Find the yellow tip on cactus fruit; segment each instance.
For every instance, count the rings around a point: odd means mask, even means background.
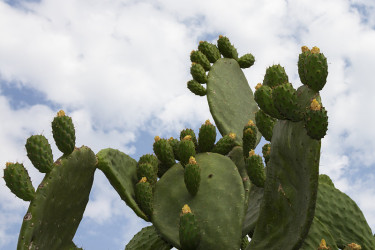
[[[314,46],[311,50],[311,53],[315,54],[320,53],[320,49],[318,47]]]
[[[329,249],[326,244],[326,241],[323,239],[322,239],[320,244],[318,250],[324,250]]]
[[[139,182],[139,183],[143,183],[147,182],[147,178],[146,177],[142,177],[140,181]]]
[[[192,155],[189,159],[189,164],[197,164],[197,163],[194,157]]]
[[[233,139],[237,138],[236,137],[236,134],[234,133],[229,133],[229,137]]]
[[[308,47],[306,46],[302,46],[301,48],[302,52],[305,52],[310,51]]]
[[[155,142],[159,141],[160,139],[160,137],[159,136],[155,136],[154,138]]]
[[[254,122],[251,120],[249,120],[247,124],[249,126],[255,126]]]
[[[317,111],[321,109],[321,105],[319,103],[316,99],[313,99],[311,103],[310,108],[312,110]]]
[[[10,162],[6,162],[6,167],[10,166],[11,165],[15,163]]]
[[[250,150],[249,153],[249,157],[253,156],[254,154],[255,156],[255,151],[254,150]]]
[[[205,125],[212,125],[208,119],[205,121]]]
[[[253,132],[254,131],[250,128],[247,128],[244,132],[244,134],[252,134]]]
[[[219,35],[219,38],[222,38],[223,36],[224,35]]]
[[[61,110],[57,112],[57,115],[58,117],[65,116],[65,112],[62,110]]]
[[[169,141],[174,140],[174,139],[175,138],[171,137],[167,140]]]
[[[182,139],[185,140],[191,140],[192,138],[192,136],[191,135],[187,135]]]
[[[355,243],[352,243],[348,244],[348,247],[353,250],[361,250],[362,249],[361,246]]]
[[[186,204],[185,204],[182,209],[182,214],[192,213],[190,207]]]
[[[262,85],[263,84],[259,83],[255,86],[255,90],[260,89],[258,88],[262,87]]]

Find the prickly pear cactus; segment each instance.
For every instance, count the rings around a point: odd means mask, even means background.
[[[126,246],[126,250],[180,249],[184,250],[205,249],[245,250],[344,249],[375,249],[375,238],[362,213],[354,201],[334,187],[332,180],[327,176],[319,174],[320,146],[328,128],[328,113],[323,105],[319,92],[325,86],[328,73],[327,59],[317,47],[310,49],[304,46],[298,58],[298,73],[303,85],[296,90],[290,82],[285,70],[281,65],[273,65],[267,68],[262,83],[258,83],[253,94],[242,70],[250,67],[256,62],[252,54],[240,55],[227,37],[220,36],[216,45],[205,41],[200,42],[197,50],[191,52],[190,58],[192,63],[190,70],[193,79],[187,82],[187,89],[199,96],[206,96],[215,125],[207,120],[198,131],[183,129],[178,139],[172,137],[168,139],[155,136],[153,147],[154,154],[146,154],[137,161],[118,150],[107,148],[95,154],[87,147],[75,148],[75,133],[71,119],[61,111],[53,123],[53,133],[57,146],[65,154],[54,163],[48,140],[40,135],[29,138],[26,147],[29,158],[37,169],[47,175],[35,192],[24,165],[17,163],[7,163],[3,173],[7,186],[20,198],[31,202],[20,232],[18,249],[63,249],[76,248],[72,240],[87,203],[95,169],[100,168],[119,195],[139,217],[154,224],[142,229]],[[263,155],[257,155],[255,151],[262,135],[269,142],[260,149]],[[216,126],[222,137],[217,141]]]

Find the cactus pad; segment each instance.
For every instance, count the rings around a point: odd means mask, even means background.
[[[178,229],[181,208],[188,203],[194,213],[202,233],[201,241],[197,249],[239,249],[242,236],[241,228],[244,215],[244,190],[241,178],[234,163],[228,157],[213,153],[201,153],[196,156],[196,160],[201,168],[201,181],[199,191],[193,198],[188,192],[184,183],[184,169],[179,163],[170,168],[156,184],[154,195],[154,213],[152,219],[153,224],[165,239],[177,248],[180,248]]]
[[[55,165],[49,173],[47,173],[37,190],[34,198],[31,202],[28,210],[24,218],[19,237],[18,244],[18,249],[65,249],[71,246],[72,240],[81,220],[89,198],[89,194],[93,183],[96,166],[96,161],[95,154],[88,148],[84,146],[74,150],[71,155],[64,156],[57,160],[54,164]]]
[[[155,226],[149,226],[144,228],[134,236],[126,246],[125,250],[168,250],[172,248],[172,246],[165,242],[158,234],[154,227]]]

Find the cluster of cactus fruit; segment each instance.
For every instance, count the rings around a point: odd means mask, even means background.
[[[147,250],[176,248],[185,250],[202,249],[245,249],[249,250],[280,249],[375,249],[375,238],[361,211],[353,200],[337,189],[327,175],[319,175],[319,165],[321,138],[325,136],[328,125],[328,117],[319,94],[325,85],[328,73],[327,60],[317,47],[310,49],[304,46],[298,60],[298,72],[303,85],[296,90],[290,82],[284,68],[278,64],[267,68],[262,84],[256,85],[254,95],[241,69],[254,65],[254,57],[250,54],[239,57],[236,49],[225,36],[220,36],[216,45],[206,42],[200,42],[197,50],[190,54],[192,65],[190,71],[193,79],[187,83],[188,89],[198,96],[206,96],[215,125],[208,120],[199,128],[198,137],[192,129],[181,130],[180,138],[164,139],[156,136],[153,146],[154,154],[145,154],[137,161],[119,150],[108,148],[95,154],[87,147],[76,148],[74,127],[71,118],[60,111],[52,123],[53,138],[63,155],[54,163],[50,145],[44,135],[33,135],[26,141],[27,156],[39,171],[47,174],[35,192],[25,168],[19,163],[7,163],[4,172],[4,178],[11,191],[23,200],[31,202],[23,222],[18,243],[18,249],[78,249],[72,240],[84,213],[94,178],[95,169],[100,169],[124,201],[139,217],[153,224],[144,228],[126,245],[125,249],[130,250],[138,249]],[[268,141],[261,149],[264,158],[254,152],[262,136]],[[222,136],[217,142],[217,128]]]

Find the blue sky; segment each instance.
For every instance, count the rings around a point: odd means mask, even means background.
[[[321,95],[329,116],[329,132],[322,142],[320,172],[330,175],[336,186],[354,199],[362,210],[371,227],[375,232],[375,173],[375,119],[372,115],[375,107],[373,70],[375,63],[375,2],[363,0],[345,1],[341,0],[241,1],[175,1],[169,0],[145,1],[80,1],[66,0],[22,1],[0,0],[0,142],[0,165],[4,168],[7,161],[23,161],[36,187],[43,177],[26,158],[25,141],[32,134],[44,134],[52,144],[55,160],[61,155],[53,143],[50,123],[58,110],[63,109],[72,117],[76,128],[77,145],[89,145],[95,152],[108,147],[117,148],[138,160],[142,154],[151,153],[154,136],[177,137],[181,129],[190,128],[197,130],[206,119],[212,119],[205,99],[193,95],[186,88],[186,82],[191,79],[189,55],[201,40],[215,41],[219,34],[227,35],[241,54],[251,52],[256,58],[255,66],[244,71],[251,88],[262,81],[267,66],[279,63],[284,66],[295,88],[301,85],[297,72],[297,61],[301,46],[318,46],[328,59],[329,67],[328,82]],[[147,224],[137,217],[118,196],[101,172],[97,171],[90,200],[74,241],[85,249],[123,249],[132,236]],[[0,249],[15,249],[22,219],[29,204],[16,198],[0,178]]]

